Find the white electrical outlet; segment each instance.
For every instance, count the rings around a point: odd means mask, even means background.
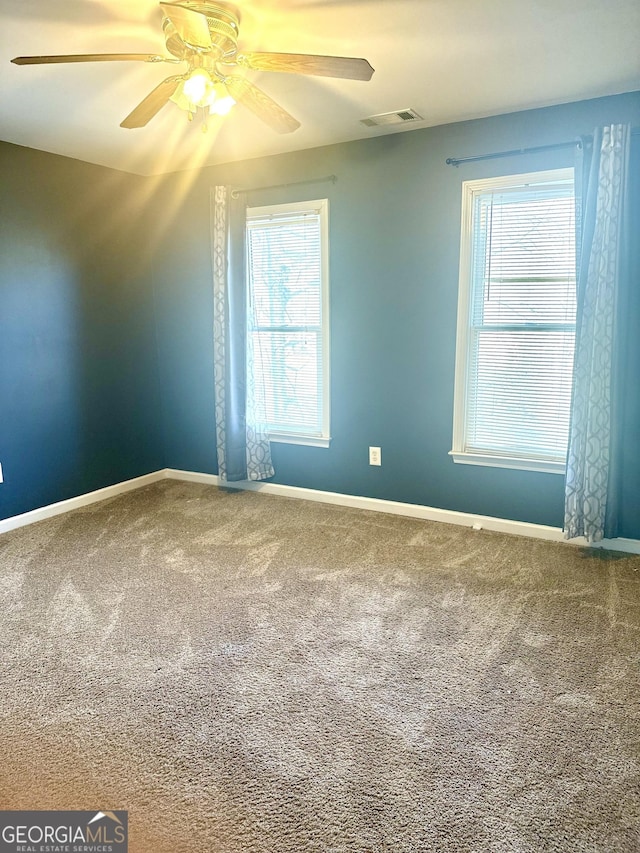
[[[369,464],[376,466],[381,466],[381,447],[375,447],[369,446]]]
[[[3,481],[2,466],[0,462],[0,483],[4,482]]]

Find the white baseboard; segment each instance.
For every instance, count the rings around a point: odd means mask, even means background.
[[[165,470],[161,470],[78,496],[26,512],[0,521],[0,534],[27,525],[116,496],[123,493],[145,486],[163,479],[167,476]]]
[[[593,547],[630,553],[640,554],[640,540],[621,538],[601,541],[590,546],[586,539],[580,536],[567,541],[561,528],[473,514],[381,499],[357,496],[264,482],[245,481],[234,483],[223,482],[215,475],[171,469],[165,469],[165,476],[169,478],[244,490],[255,491],[297,499],[302,499],[393,514],[487,530],[559,542],[584,547]]]
[[[567,541],[561,528],[429,507],[420,505],[270,483],[244,481],[236,483],[223,482],[217,475],[173,469],[162,469],[155,472],[28,512],[0,521],[0,534],[39,521],[166,479],[180,480],[281,496],[411,517],[426,520],[446,523],[557,542],[584,547],[590,547],[585,538],[580,537]],[[640,555],[640,540],[617,538],[596,543],[594,547]]]

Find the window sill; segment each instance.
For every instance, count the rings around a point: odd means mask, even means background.
[[[270,442],[326,448],[330,447],[331,437],[307,436],[298,434],[276,433],[269,433],[269,438]]]
[[[493,467],[507,468],[558,474],[564,474],[566,467],[565,462],[555,462],[548,460],[538,460],[530,458],[522,458],[488,454],[472,453],[457,451],[450,451],[449,454],[455,463]]]

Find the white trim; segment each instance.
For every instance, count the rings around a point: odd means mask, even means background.
[[[473,243],[473,192],[470,181],[463,181],[462,187],[460,256],[459,261],[459,274],[454,383],[453,429],[452,448],[453,452],[463,452],[466,440],[466,403],[468,395],[468,330],[470,311],[471,287],[471,247]]]
[[[251,482],[245,481],[234,483],[223,482],[217,475],[173,469],[162,469],[152,473],[0,521],[0,533],[2,533],[142,487],[164,479],[170,479],[249,491],[262,492],[294,499],[299,499],[398,515],[515,535],[523,536],[585,547],[592,547],[640,555],[640,540],[623,538],[601,541],[590,546],[582,536],[567,541],[561,528],[448,510],[420,505],[263,482]]]
[[[273,442],[326,448],[330,446],[331,437],[307,436],[300,434],[290,434],[282,432],[269,432],[269,440]]]
[[[320,200],[321,266],[321,296],[322,348],[322,438],[330,440],[331,406],[331,359],[330,355],[331,339],[330,314],[330,250],[329,211],[329,198]]]
[[[565,544],[621,551],[640,555],[640,540],[621,538],[590,544],[582,536],[567,541],[561,528],[442,509],[427,506],[304,488],[264,482],[222,482],[217,475],[168,469],[165,474],[169,478],[215,485],[220,487],[259,492],[287,497],[393,514],[468,527],[558,542]]]
[[[509,468],[557,474],[565,474],[566,462],[553,462],[549,460],[538,460],[532,457],[526,458],[503,456],[496,454],[482,454],[475,452],[460,452],[452,450],[449,454],[455,463],[493,467]]]
[[[0,521],[0,534],[43,520],[134,490],[161,480],[167,477],[166,468],[129,480],[42,507]]]
[[[543,185],[554,185],[574,180],[574,167],[561,167],[556,169],[551,169],[515,174],[511,174],[464,181],[463,186],[468,185],[469,190],[475,195],[498,189],[516,192],[520,192],[523,187]]]

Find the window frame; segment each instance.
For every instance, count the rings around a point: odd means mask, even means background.
[[[482,452],[466,450],[467,415],[469,404],[469,384],[471,369],[471,331],[473,300],[474,222],[475,200],[480,195],[506,188],[523,187],[528,183],[539,184],[572,180],[575,199],[575,171],[573,167],[563,168],[464,181],[462,187],[461,233],[454,394],[453,438],[452,449],[449,454],[456,463],[561,474],[565,473],[566,463],[547,458],[510,455],[506,452]]]
[[[314,213],[318,216],[320,235],[320,322],[319,337],[322,349],[320,363],[322,381],[319,397],[321,408],[321,432],[316,434],[280,429],[268,429],[269,440],[273,442],[326,448],[330,446],[330,310],[329,287],[329,200],[326,198],[303,201],[248,207],[246,212],[247,234],[246,275],[249,306],[252,298],[248,231],[250,220],[285,217],[294,215]],[[276,331],[272,328],[264,331]]]

